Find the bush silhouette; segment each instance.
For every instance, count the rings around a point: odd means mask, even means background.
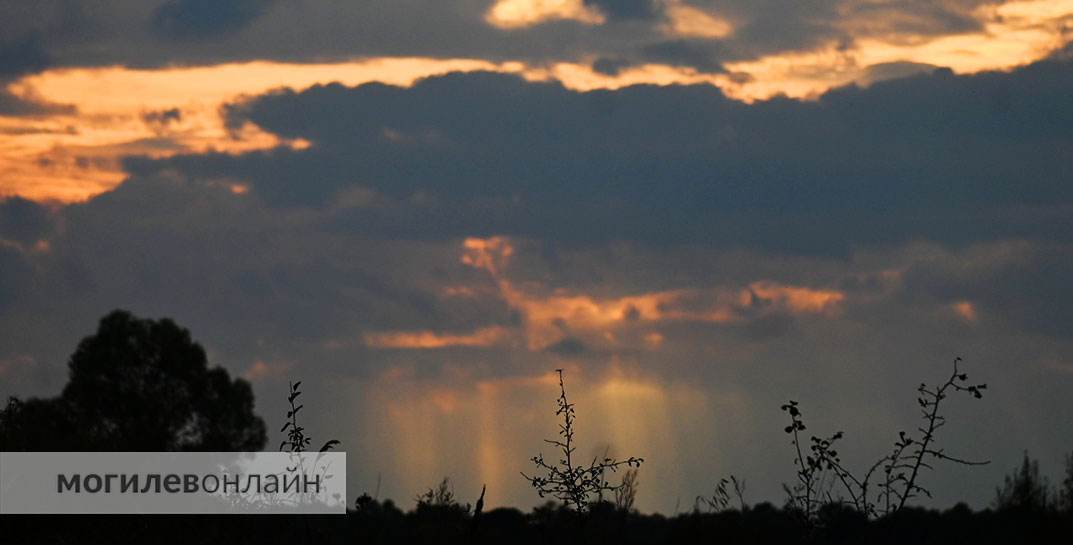
[[[791,436],[794,449],[797,481],[793,486],[784,485],[790,507],[798,511],[809,525],[823,523],[820,508],[832,504],[849,506],[866,516],[875,517],[890,515],[904,508],[910,499],[922,496],[931,497],[931,492],[920,484],[921,471],[932,468],[931,463],[944,460],[964,465],[980,465],[989,463],[971,461],[951,456],[936,444],[936,434],[947,422],[940,409],[944,400],[952,394],[963,393],[979,399],[987,384],[969,384],[967,375],[958,368],[962,358],[956,357],[951,374],[943,383],[930,387],[922,382],[917,390],[922,422],[917,435],[900,432],[892,452],[876,461],[863,475],[858,476],[844,466],[836,447],[844,432],[839,431],[827,437],[811,436],[807,450],[800,434],[807,429],[798,402],[791,400],[780,408],[790,416],[790,423],[783,431]],[[874,489],[870,488],[872,478],[879,470],[883,475]]]
[[[266,440],[265,424],[253,411],[254,398],[249,382],[233,378],[222,368],[209,368],[204,349],[192,340],[189,332],[168,319],[157,320],[141,319],[118,309],[102,318],[96,333],[83,339],[69,361],[69,381],[59,398],[11,401],[0,416],[0,446],[3,450],[112,451],[254,451],[262,449]]]
[[[452,513],[458,516],[463,516],[468,515],[471,508],[469,504],[462,505],[456,498],[448,477],[444,477],[437,485],[428,489],[423,493],[415,497],[416,509],[418,513],[432,512],[447,513]]]

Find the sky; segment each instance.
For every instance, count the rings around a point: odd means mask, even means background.
[[[749,501],[783,502],[781,484],[795,479],[782,402],[798,400],[811,432],[845,431],[843,458],[860,469],[888,451],[901,430],[917,429],[916,386],[946,379],[957,356],[972,379],[990,385],[983,400],[951,398],[941,440],[951,454],[992,460],[984,467],[941,466],[926,476],[937,507],[962,501],[983,508],[1026,449],[1056,481],[1073,436],[1073,81],[1073,0],[883,0],[476,0],[442,1],[186,0],[0,0],[0,396],[51,396],[66,383],[66,358],[106,312],[119,307],[144,317],[170,317],[191,330],[215,364],[251,381],[270,431],[284,416],[288,381],[302,380],[309,428],[315,439],[340,439],[347,452],[350,495],[376,491],[403,504],[446,475],[464,499],[488,484],[487,504],[529,507],[542,502],[519,474],[555,433],[556,369],[562,369],[577,412],[581,455],[642,456],[638,504],[643,511],[683,512],[730,474],[746,480]]]

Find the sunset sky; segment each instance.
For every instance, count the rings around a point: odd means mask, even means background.
[[[886,453],[900,430],[916,429],[915,387],[942,379],[958,355],[970,376],[990,385],[984,400],[952,399],[943,440],[951,452],[994,461],[984,468],[942,467],[927,477],[938,505],[985,505],[1026,448],[1053,477],[1073,443],[1073,0],[369,0],[0,0],[0,396],[52,396],[66,383],[66,358],[111,308],[176,320],[207,348],[211,361],[251,381],[270,432],[282,421],[288,381],[303,380],[309,428],[317,439],[339,438],[348,454],[350,494],[375,489],[403,504],[445,475],[466,499],[488,484],[488,504],[529,507],[541,501],[519,474],[554,432],[555,369],[563,367],[577,411],[582,455],[643,456],[639,505],[644,511],[683,511],[730,473],[746,480],[748,500],[782,502],[781,484],[795,479],[780,404],[795,398],[814,432],[845,431],[844,459],[858,468]]]

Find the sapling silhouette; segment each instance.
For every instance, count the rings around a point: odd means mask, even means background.
[[[297,415],[304,405],[296,404],[297,399],[301,394],[300,388],[301,380],[290,385],[288,399],[290,407],[287,413],[287,421],[280,431],[287,431],[287,438],[281,442],[279,450],[294,453],[304,452],[313,439],[305,435],[305,428],[298,424]],[[326,452],[339,445],[340,441],[334,439],[327,441],[317,452]]]
[[[559,431],[559,439],[544,441],[559,448],[562,456],[556,465],[547,463],[541,453],[531,459],[539,471],[545,472],[543,476],[528,476],[523,471],[522,475],[535,488],[541,498],[550,496],[562,502],[566,508],[580,513],[585,511],[606,492],[615,492],[624,485],[609,484],[604,477],[606,472],[616,472],[620,467],[637,468],[643,463],[643,458],[631,457],[624,460],[618,460],[607,457],[601,459],[596,456],[588,466],[576,463],[574,459],[575,412],[574,405],[568,401],[564,382],[562,369],[557,369],[560,391],[556,414],[564,419]]]
[[[296,455],[303,453],[312,441],[311,437],[307,436],[304,427],[299,424],[297,415],[304,405],[296,403],[301,394],[300,388],[301,380],[289,385],[288,403],[290,407],[287,413],[287,420],[280,431],[287,433],[287,438],[280,443],[279,451],[292,453],[291,459],[295,461],[295,465],[286,468],[288,472],[296,472],[303,476],[306,472],[302,458]],[[331,477],[328,473],[328,468],[322,466],[318,463],[322,454],[341,444],[339,440],[332,439],[325,442],[318,451],[314,469],[320,471],[322,478],[327,479]],[[304,531],[304,536],[307,543],[311,542],[311,530],[307,519],[302,518]],[[314,493],[308,493],[307,497],[301,499],[304,501],[308,501],[314,498]]]
[[[843,465],[835,445],[844,436],[841,430],[826,438],[814,436],[810,437],[809,454],[804,452],[800,433],[806,430],[798,403],[792,400],[780,408],[790,416],[792,422],[783,430],[792,436],[791,443],[796,450],[797,484],[786,488],[790,505],[799,510],[809,524],[815,522],[819,507],[828,504],[845,504],[870,517],[878,517],[900,511],[910,499],[921,495],[931,497],[931,492],[919,483],[922,469],[932,469],[931,461],[944,460],[964,465],[984,465],[988,461],[971,461],[950,456],[941,448],[935,447],[936,431],[946,424],[946,418],[939,413],[942,402],[952,393],[963,392],[979,399],[987,384],[968,384],[968,375],[958,370],[962,359],[958,356],[953,362],[953,372],[946,381],[931,388],[922,383],[917,389],[919,396],[917,400],[924,423],[918,429],[920,436],[914,436],[901,431],[892,452],[876,461],[861,477],[857,477]],[[870,487],[871,480],[878,470],[883,472],[883,480],[877,484],[878,492],[872,497]],[[836,487],[848,496],[848,500],[832,491]]]

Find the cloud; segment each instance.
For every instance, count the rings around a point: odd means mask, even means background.
[[[617,449],[669,445],[646,470],[661,488],[641,507],[671,511],[675,497],[704,493],[714,474],[774,475],[756,484],[757,499],[779,499],[779,481],[794,478],[784,452],[768,448],[782,426],[776,407],[791,395],[805,403],[817,429],[845,429],[855,448],[846,463],[915,423],[914,387],[946,374],[949,357],[965,355],[972,376],[996,386],[949,442],[951,451],[986,452],[1015,460],[1022,448],[1057,452],[1073,431],[1065,378],[1073,347],[1067,279],[1073,274],[1069,174],[1072,72],[1068,61],[1056,59],[1009,71],[968,76],[940,70],[833,91],[808,102],[780,98],[744,105],[707,86],[642,86],[586,92],[501,74],[449,74],[412,85],[325,85],[248,97],[224,110],[232,129],[250,124],[283,140],[302,139],[309,146],[128,158],[125,182],[80,204],[49,207],[14,198],[0,204],[0,280],[0,396],[46,394],[62,388],[65,359],[102,314],[120,305],[146,316],[174,318],[204,344],[213,362],[257,380],[258,413],[285,415],[280,382],[299,377],[323,414],[309,413],[310,432],[353,445],[355,487],[384,473],[385,495],[398,497],[447,472],[463,486],[499,480],[502,502],[524,505],[536,500],[515,473],[547,431],[532,406],[551,406],[556,391],[552,369],[564,365],[590,429],[603,429]],[[990,495],[1005,466],[996,462],[971,479],[936,473],[937,504]],[[182,125],[196,118],[170,98],[129,115],[131,124],[143,126],[142,113],[182,108]],[[577,23],[549,21],[537,27],[560,33]],[[636,19],[603,26],[644,25]]]
[[[386,3],[299,3],[268,0],[158,0],[150,1],[118,0],[92,10],[69,0],[45,0],[0,7],[0,35],[21,36],[37,30],[45,35],[57,66],[167,66],[260,60],[319,61],[390,56],[482,59],[493,61],[520,61],[542,66],[564,62],[587,63],[595,58],[620,56],[635,64],[646,60],[645,50],[676,39],[697,39],[721,45],[696,67],[757,60],[770,56],[838,47],[850,57],[866,56],[864,49],[927,43],[939,39],[971,35],[980,39],[975,46],[1012,36],[1035,52],[1025,62],[1045,56],[1049,48],[1062,45],[1061,22],[1071,8],[1061,0],[1021,0],[997,3],[983,0],[960,0],[897,2],[860,0],[524,0],[444,2],[428,0]],[[984,56],[995,60],[993,66],[1009,66],[1008,51],[991,50]],[[887,58],[882,62],[929,62],[920,58]]]
[[[43,45],[43,38],[41,32],[31,32],[19,39],[0,42],[0,80],[9,79],[15,76],[37,72],[51,65],[51,58],[45,51]]]
[[[71,114],[75,112],[75,107],[71,105],[59,104],[39,101],[15,95],[4,89],[0,89],[0,116],[42,116],[54,114]],[[0,80],[0,84],[4,83]]]
[[[1070,247],[1037,241],[988,241],[963,249],[925,242],[856,249],[846,256],[792,255],[684,242],[667,245],[625,240],[593,240],[581,245],[550,238],[415,238],[336,229],[334,205],[294,207],[265,203],[255,191],[235,195],[218,177],[173,173],[132,177],[115,190],[53,212],[58,229],[32,228],[39,213],[11,213],[25,241],[45,233],[51,249],[41,254],[0,246],[0,363],[30,359],[36,364],[8,366],[0,396],[47,394],[63,386],[65,359],[103,313],[120,304],[146,316],[170,316],[188,328],[217,364],[255,379],[259,414],[286,414],[279,383],[300,378],[317,407],[308,419],[311,434],[340,438],[355,448],[355,494],[382,471],[394,497],[446,471],[466,486],[500,478],[503,503],[527,506],[536,499],[514,476],[550,424],[531,408],[552,405],[556,391],[551,370],[563,365],[588,427],[608,431],[595,437],[632,452],[655,442],[677,446],[655,457],[649,470],[667,493],[651,496],[644,509],[672,510],[675,496],[701,493],[720,470],[777,476],[788,470],[781,452],[772,453],[767,441],[780,432],[777,407],[790,394],[806,403],[817,429],[844,429],[863,452],[914,422],[912,393],[919,382],[943,375],[947,356],[962,353],[974,376],[993,384],[996,398],[978,406],[979,421],[958,419],[959,432],[950,434],[950,450],[1019,455],[1021,448],[1057,449],[1070,420],[1060,408],[1069,390],[1053,378],[1071,352],[1070,336],[1038,333],[1030,312],[1057,319],[1069,305],[1057,294],[1069,272]],[[932,482],[942,504],[989,494],[1001,468],[972,480],[939,473]],[[780,498],[779,478],[757,479],[756,498]],[[966,300],[974,304],[978,320],[970,325],[949,306]],[[544,343],[526,343],[533,327],[549,334]],[[350,206],[367,207],[385,197],[351,198]],[[993,444],[987,426],[1013,430]],[[1036,291],[1021,302],[1010,300],[1026,288]],[[350,415],[346,429],[337,426],[339,414]]]
[[[582,0],[498,0],[491,6],[484,18],[491,24],[500,28],[508,29],[532,26],[546,21],[563,20],[573,20],[589,24],[600,24],[605,20],[600,13],[586,7]]]
[[[41,100],[29,93],[19,96],[11,91],[10,84],[20,76],[41,71],[52,64],[52,57],[45,51],[43,34],[39,31],[31,31],[16,39],[0,39],[0,116],[32,116],[56,113],[73,113],[74,107],[51,103],[45,100]]]
[[[169,38],[184,39],[208,38],[242,29],[260,16],[273,4],[275,0],[169,0],[154,11],[152,21],[154,30]]]
[[[678,39],[649,44],[642,48],[641,55],[637,62],[650,62],[663,63],[675,66],[688,66],[703,72],[717,73],[726,71],[718,59],[726,57],[722,53],[724,47],[710,42],[697,40]]]
[[[847,297],[839,290],[790,285],[768,280],[757,280],[742,286],[704,284],[659,291],[644,291],[614,296],[603,296],[586,293],[586,289],[550,288],[519,280],[512,274],[527,267],[516,267],[513,261],[518,257],[515,242],[499,236],[486,239],[470,238],[464,239],[461,263],[487,273],[497,289],[499,298],[519,315],[528,348],[567,356],[579,356],[590,352],[589,345],[599,348],[598,353],[604,355],[620,350],[636,350],[659,347],[663,337],[653,329],[685,323],[743,327],[751,331],[758,328],[777,334],[770,324],[780,324],[778,331],[786,331],[789,317],[835,317]]]
[[[27,295],[35,283],[35,263],[41,256],[46,255],[52,250],[48,240],[56,234],[59,222],[56,215],[45,207],[34,202],[17,197],[0,199],[0,315],[10,306]],[[5,355],[0,354],[0,360]]]
[[[684,37],[714,39],[726,38],[734,32],[733,25],[728,21],[709,11],[680,2],[669,2],[665,7],[665,14],[668,21],[663,30],[669,34]]]
[[[875,64],[867,67],[863,76],[859,81],[860,85],[867,86],[877,82],[923,74],[931,73],[942,68],[940,67],[925,63],[911,62],[903,61],[901,62],[892,62]]]
[[[43,205],[18,197],[12,197],[0,200],[0,238],[24,244],[43,238],[50,233],[53,227],[53,216]]]
[[[371,332],[366,334],[364,339],[367,346],[377,349],[435,349],[455,347],[489,347],[503,342],[510,333],[502,327],[486,327],[471,333],[456,334],[427,331]]]
[[[307,150],[279,149],[239,155],[193,154],[158,160],[130,159],[126,168],[139,176],[172,169],[194,177],[223,176],[248,182],[252,192],[276,206],[330,208],[330,229],[380,236],[430,238],[503,235],[555,239],[565,243],[585,244],[619,239],[760,248],[781,252],[838,255],[855,246],[898,244],[921,239],[957,245],[1006,237],[1068,241],[1070,148],[1065,129],[1073,122],[1069,90],[1073,83],[1069,62],[1045,61],[1012,72],[957,76],[945,71],[831,91],[812,103],[778,99],[748,105],[733,101],[709,86],[634,87],[588,92],[570,91],[557,84],[491,73],[455,74],[422,80],[408,89],[372,83],[351,88],[332,84],[299,92],[283,90],[233,104],[225,110],[231,125],[251,123],[284,139],[304,139],[312,144]],[[358,187],[368,196],[362,207],[339,206],[342,196]]]
[[[995,3],[987,0],[949,1],[939,1],[915,0],[907,2],[886,0],[877,2],[847,2],[839,6],[843,25],[859,34],[870,36],[915,36],[922,37],[964,33],[981,30],[984,25],[973,13],[977,8]]]
[[[582,341],[573,337],[567,337],[550,345],[545,350],[548,352],[564,357],[577,357],[585,354],[589,350]]]
[[[970,247],[959,252],[936,252],[919,258],[905,273],[905,296],[920,301],[949,305],[956,314],[970,322],[989,320],[1006,327],[1023,329],[1033,333],[1059,339],[1069,339],[1073,333],[1073,298],[1063,286],[1063,278],[1073,274],[1073,250],[1068,244],[1035,246],[1023,243],[1008,243],[1003,245]]]
[[[652,0],[583,0],[587,6],[595,7],[601,12],[605,14],[612,20],[620,20],[649,19],[655,17],[659,12],[659,2]]]
[[[171,123],[178,123],[182,121],[182,111],[178,108],[171,108],[167,109],[145,112],[142,116],[143,121],[147,124],[155,126],[165,126]]]
[[[253,382],[276,381],[282,382],[288,378],[288,374],[292,372],[293,364],[286,362],[266,362],[262,360],[257,360],[249,367],[243,376],[248,380]]]

